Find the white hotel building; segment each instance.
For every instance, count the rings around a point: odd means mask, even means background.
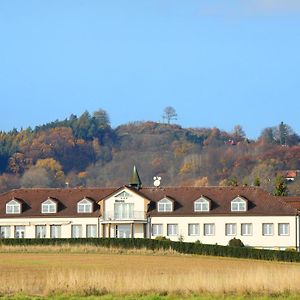
[[[115,238],[155,238],[161,235],[175,241],[182,240],[186,242],[200,241],[201,243],[227,245],[229,240],[235,237],[241,239],[244,244],[249,246],[270,249],[278,249],[295,248],[299,250],[299,242],[300,220],[299,216],[300,204],[300,198],[294,197],[274,197],[260,188],[250,187],[161,187],[143,188],[136,169],[134,172],[130,185],[117,188],[16,189],[0,195],[0,232],[1,238],[98,238],[106,237]]]

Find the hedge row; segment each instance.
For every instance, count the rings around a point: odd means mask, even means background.
[[[77,239],[0,239],[0,245],[62,245],[66,244],[73,245],[77,245],[82,244],[87,245],[92,245],[104,247],[114,247],[130,249],[135,248],[139,249],[144,248],[153,250],[157,250],[161,249],[168,250],[170,249],[183,254],[191,254],[230,257],[266,260],[284,261],[291,262],[300,262],[300,253],[295,251],[288,251],[266,250],[243,247],[234,247],[215,245],[181,242],[175,242],[167,240],[139,239],[133,239],[129,238],[127,239],[105,238],[79,238]]]

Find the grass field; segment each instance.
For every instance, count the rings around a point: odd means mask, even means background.
[[[186,255],[181,255],[171,252],[153,252],[145,250],[129,250],[92,248],[83,246],[75,247],[8,247],[2,246],[0,250],[0,294],[5,295],[14,295],[18,294],[44,296],[59,295],[77,295],[74,299],[78,299],[78,295],[84,296],[94,295],[98,296],[105,295],[98,299],[114,299],[119,295],[119,299],[124,299],[124,295],[132,295],[126,299],[140,299],[141,295],[147,295],[143,299],[176,299],[180,298],[193,299],[220,299],[221,295],[225,299],[249,299],[250,295],[261,295],[256,299],[269,299],[273,296],[290,297],[285,299],[300,299],[300,264],[244,260],[240,259],[220,258]],[[196,297],[191,295],[207,295]],[[22,299],[14,297],[10,299]],[[58,299],[53,296],[51,299]],[[97,299],[93,297],[89,299]]]

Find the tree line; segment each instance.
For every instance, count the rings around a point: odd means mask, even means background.
[[[105,110],[101,109],[91,114],[87,111],[79,116],[73,114],[64,120],[58,120],[33,128],[0,132],[0,192],[6,191],[12,188],[27,187],[63,187],[100,186],[118,186],[128,182],[128,177],[133,165],[138,166],[144,185],[151,185],[154,174],[162,177],[162,185],[183,185],[196,186],[219,185],[258,185],[273,193],[274,187],[279,185],[279,175],[282,170],[300,170],[300,137],[290,126],[282,122],[276,126],[263,129],[261,135],[255,140],[248,139],[241,125],[237,125],[229,132],[214,128],[184,128],[171,122],[177,118],[177,112],[169,107],[164,112],[165,123],[153,122],[131,122],[112,129],[109,116]],[[282,194],[286,194],[288,189],[290,194],[300,194],[300,188],[298,177],[294,182],[283,189]]]

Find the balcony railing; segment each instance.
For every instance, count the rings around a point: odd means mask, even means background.
[[[144,211],[138,211],[124,212],[110,211],[106,211],[108,212],[104,212],[103,217],[104,220],[146,220],[146,215]]]

